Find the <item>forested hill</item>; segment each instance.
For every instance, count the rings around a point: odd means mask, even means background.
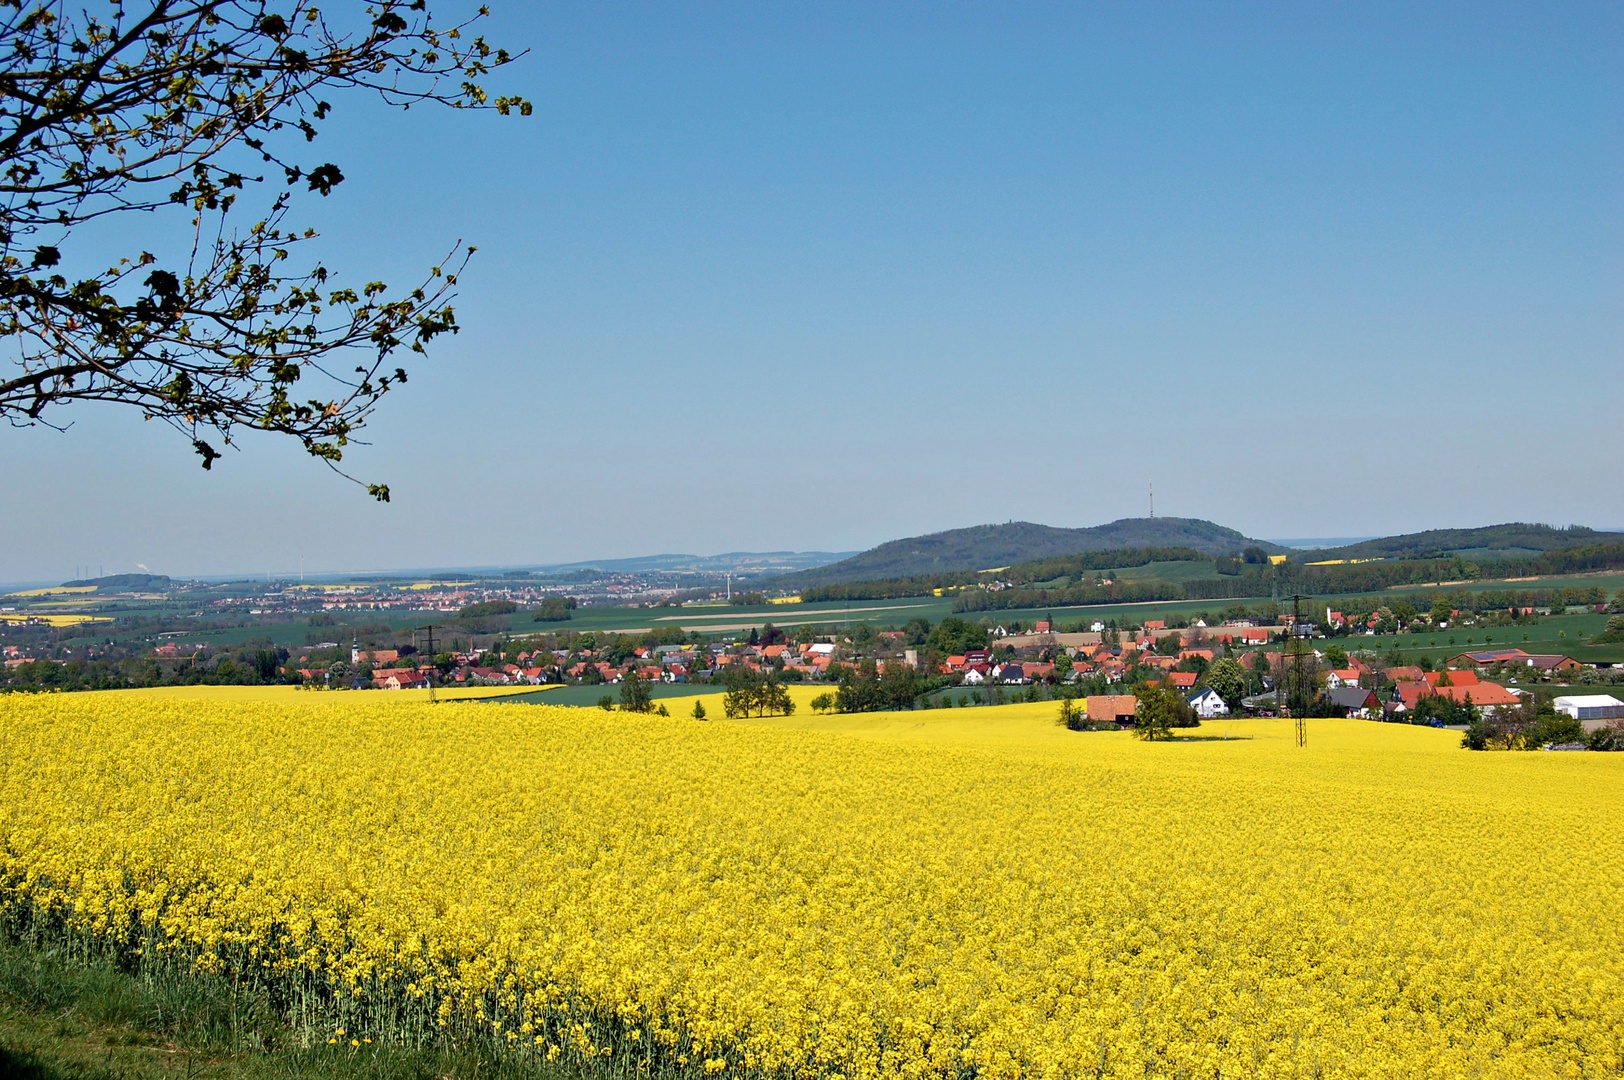
[[[1594,545],[1624,543],[1624,533],[1602,532],[1579,526],[1560,529],[1538,524],[1511,523],[1474,529],[1444,529],[1380,538],[1342,547],[1304,552],[1292,561],[1314,562],[1336,560],[1399,558],[1410,559],[1431,559],[1455,557],[1488,558],[1521,556]]]
[[[1253,545],[1275,554],[1287,550],[1204,520],[1177,518],[1129,518],[1096,527],[1069,529],[1024,522],[978,526],[888,542],[840,562],[774,579],[769,587],[792,589],[939,573],[980,570],[1066,555],[1121,548],[1190,548],[1208,555],[1234,555]]]
[[[161,590],[167,588],[172,580],[168,575],[140,574],[130,573],[63,582],[62,588],[73,588],[94,587],[107,590],[136,589]]]

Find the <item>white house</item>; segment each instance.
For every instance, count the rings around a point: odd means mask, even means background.
[[[1327,673],[1327,689],[1337,689],[1343,687],[1359,687],[1359,672],[1354,668],[1340,670],[1332,669]]]
[[[1022,664],[1012,661],[992,668],[992,673],[995,678],[1005,683],[1023,684],[1027,682]]]
[[[1228,715],[1229,709],[1220,695],[1210,687],[1206,687],[1189,697],[1188,703],[1202,719],[1208,719]]]
[[[1105,622],[1098,620],[1094,620],[1090,626],[1091,632],[1102,632],[1105,628]]]
[[[984,677],[980,671],[974,668],[968,668],[965,673],[962,682],[967,685],[979,685],[984,682]]]

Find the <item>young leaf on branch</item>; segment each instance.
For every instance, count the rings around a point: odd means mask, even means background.
[[[293,194],[329,196],[345,177],[331,160],[302,160],[334,106],[322,96],[336,90],[371,91],[396,108],[422,102],[530,115],[531,103],[510,95],[490,100],[478,80],[515,58],[469,33],[486,11],[444,28],[435,25],[424,1],[343,2],[329,10],[303,0],[153,0],[81,6],[0,0],[0,350],[0,414],[14,424],[55,424],[57,408],[75,400],[128,404],[183,431],[208,469],[242,427],[291,437],[335,469],[355,432],[406,372],[388,361],[403,346],[419,354],[434,337],[459,330],[450,299],[473,248],[456,244],[418,286],[398,295],[377,281],[358,289],[335,285],[319,260],[296,272],[284,268],[316,235],[289,223]],[[112,255],[80,241],[87,223],[131,211],[171,216],[186,256],[162,259],[146,251]],[[264,212],[238,229],[230,216],[242,194],[257,189],[268,193]],[[328,362],[352,351],[362,359],[352,376],[335,376]],[[388,485],[371,484],[368,492],[387,501]]]

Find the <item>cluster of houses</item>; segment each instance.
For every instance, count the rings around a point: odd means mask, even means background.
[[[1459,654],[1449,660],[1446,670],[1427,672],[1416,666],[1390,666],[1378,672],[1357,658],[1349,657],[1346,668],[1328,670],[1321,697],[1350,717],[1397,719],[1417,709],[1423,698],[1431,697],[1471,704],[1489,716],[1499,708],[1518,705],[1525,693],[1482,678],[1479,669],[1499,665],[1502,673],[1510,667],[1523,666],[1540,672],[1569,671],[1585,666],[1568,656],[1527,653],[1519,649],[1501,649]],[[1229,705],[1211,687],[1197,687],[1198,678],[1194,672],[1170,671],[1165,678],[1167,685],[1186,691],[1186,701],[1205,720],[1230,714]],[[1624,718],[1624,704],[1605,694],[1557,698],[1557,708],[1586,722]],[[1131,694],[1088,697],[1087,710],[1090,720],[1125,723],[1138,704]],[[1248,666],[1267,664],[1272,678],[1286,661],[1283,653],[1255,652],[1244,659]],[[1207,650],[1181,650],[1177,657],[1157,657],[1149,662],[1178,661],[1196,654],[1212,659]],[[1271,695],[1259,695],[1248,702],[1262,705]],[[1151,679],[1152,686],[1164,680]]]

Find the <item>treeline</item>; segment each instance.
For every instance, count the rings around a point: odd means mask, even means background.
[[[0,692],[45,692],[99,690],[192,685],[258,685],[296,681],[299,676],[285,673],[288,650],[267,645],[263,647],[246,647],[231,651],[206,651],[185,659],[161,661],[154,657],[107,659],[33,660],[6,669],[0,677]]]
[[[1017,586],[1105,570],[1142,566],[1155,562],[1209,561],[1209,557],[1188,546],[1115,549],[1035,560],[1014,565],[997,573],[996,579]],[[985,572],[957,571],[837,585],[819,586],[803,590],[800,595],[805,602],[890,599],[933,595],[936,589],[959,588],[985,583],[989,578]]]

